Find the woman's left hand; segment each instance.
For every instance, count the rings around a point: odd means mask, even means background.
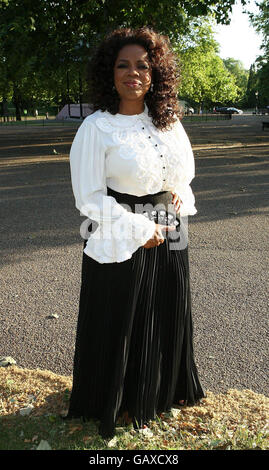
[[[172,204],[176,207],[175,208],[176,213],[179,213],[180,211],[180,209],[182,202],[180,198],[177,193],[171,192],[172,196],[173,196],[172,200]]]

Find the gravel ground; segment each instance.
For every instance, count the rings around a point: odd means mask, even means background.
[[[269,131],[262,131],[260,116],[244,116],[234,116],[231,121],[183,122],[193,146],[196,160],[196,177],[192,185],[196,199],[197,215],[189,219],[189,249],[191,270],[195,357],[204,390],[215,392],[224,392],[231,388],[251,390],[268,396],[267,366],[268,334],[267,330],[268,294],[268,168]],[[75,208],[70,179],[68,154],[76,129],[75,125],[66,127],[0,127],[1,222],[0,227],[1,272],[0,356],[12,356],[19,367],[48,370],[61,375],[71,375],[79,297],[83,241],[78,230],[83,219]]]

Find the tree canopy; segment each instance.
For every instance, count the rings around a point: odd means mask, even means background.
[[[237,95],[235,99],[235,105],[240,106],[245,105],[245,98],[247,87],[249,75],[249,71],[245,69],[243,63],[239,60],[232,58],[222,59],[226,68],[233,77],[237,88]]]
[[[247,100],[249,105],[253,106],[253,102],[259,106],[257,107],[269,106],[269,5],[268,0],[264,0],[257,4],[259,9],[257,14],[250,14],[251,20],[253,25],[262,36],[263,39],[261,49],[262,49],[262,53],[251,67],[247,91]]]
[[[24,102],[33,103],[39,99],[56,101],[62,104],[68,100],[66,87],[67,71],[70,75],[70,99],[76,99],[78,86],[78,72],[84,76],[89,57],[99,40],[109,31],[119,26],[134,27],[148,25],[169,36],[173,44],[181,43],[191,47],[192,33],[195,21],[199,27],[199,21],[209,15],[213,16],[218,23],[229,23],[231,10],[236,0],[162,0],[158,2],[154,0],[49,0],[0,0],[0,98],[12,99],[16,107],[18,120]],[[215,58],[214,67],[221,67],[220,61]],[[241,0],[241,4],[246,4],[246,0]]]

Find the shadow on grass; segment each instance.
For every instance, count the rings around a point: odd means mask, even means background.
[[[43,398],[44,404],[38,404],[28,416],[21,416],[19,411],[15,414],[5,414],[0,417],[0,450],[36,450],[42,441],[45,441],[52,450],[83,450],[89,448],[94,450],[107,448],[106,442],[101,437],[98,433],[98,420],[91,420],[85,423],[79,419],[65,421],[62,417],[62,413],[58,410],[67,407],[68,398],[70,393],[68,389],[57,393],[52,393]],[[23,404],[20,408],[27,407],[27,404]],[[0,390],[2,396],[3,387]]]

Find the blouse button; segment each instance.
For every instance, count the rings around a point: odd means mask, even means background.
[[[143,130],[146,128],[142,127],[142,131]]]
[[[163,155],[160,155],[160,157],[163,157]]]
[[[154,145],[157,147],[157,144]]]
[[[150,138],[151,138],[151,136],[147,137]]]

